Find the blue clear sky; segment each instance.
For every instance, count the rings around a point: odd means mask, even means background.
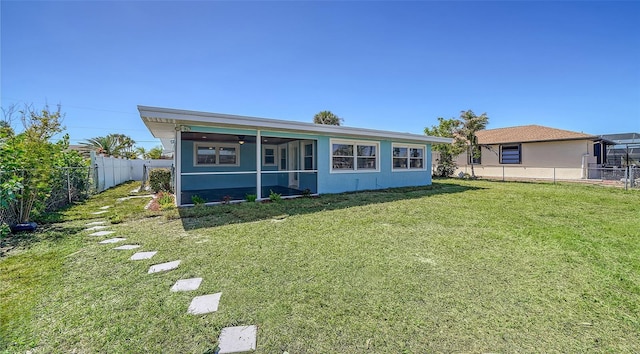
[[[344,119],[344,125],[416,133],[437,123],[436,117],[457,117],[462,109],[490,115],[489,128],[536,124],[594,134],[640,131],[640,2],[420,2],[326,2],[230,2],[126,1],[110,2],[1,1],[1,106],[34,102],[35,106],[62,104],[68,133],[74,142],[110,133],[125,133],[149,148],[157,144],[139,118],[137,104],[310,122],[316,112],[329,109]]]

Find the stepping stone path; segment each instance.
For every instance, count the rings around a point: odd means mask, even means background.
[[[141,247],[140,245],[123,245],[121,246],[115,247],[114,250],[128,250],[135,249]]]
[[[174,284],[170,290],[170,291],[174,292],[183,291],[190,291],[197,290],[202,282],[203,278],[192,278],[188,279],[183,279],[179,280]]]
[[[93,226],[86,229],[84,230],[87,231],[92,231],[104,229],[108,228],[108,226],[103,226],[99,225],[97,226]]]
[[[257,328],[254,324],[250,326],[240,326],[223,328],[219,337],[219,354],[236,353],[255,351],[256,347]],[[188,314],[199,315],[215,312],[217,311],[222,293],[219,293],[197,296],[192,299],[187,311]],[[190,278],[177,280],[170,290],[171,292],[192,291],[197,290],[201,285],[203,278]],[[102,229],[107,229],[106,221],[93,221],[84,225],[88,227],[85,231],[104,230],[90,233],[89,236],[106,236],[116,232]],[[179,267],[181,260],[152,265],[147,272],[150,274],[172,270]],[[157,251],[135,252],[129,259],[133,261],[140,260],[150,259],[158,253]],[[128,244],[130,245],[123,245],[113,248],[115,250],[133,250],[141,247],[141,245]],[[126,240],[126,238],[116,237],[98,242],[101,244],[112,244]],[[95,215],[105,214],[111,206],[99,207],[100,211],[91,213]],[[128,199],[144,197],[150,196],[135,196],[116,199],[118,202]],[[196,242],[202,243],[208,240]]]
[[[149,269],[148,274],[156,273],[159,272],[172,270],[178,268],[179,264],[180,264],[181,260],[177,260],[177,261],[168,262],[160,264],[152,265]]]
[[[131,260],[140,260],[149,259],[153,257],[157,252],[158,251],[151,251],[147,252],[138,252],[131,256],[130,259]]]
[[[89,236],[104,236],[109,235],[115,233],[114,231],[100,231],[96,232],[89,234]]]
[[[219,354],[236,353],[251,351],[255,351],[256,347],[257,327],[254,325],[250,326],[240,326],[223,328],[219,337]]]
[[[216,293],[214,294],[205,295],[194,297],[190,305],[187,312],[190,314],[197,315],[209,313],[217,311],[220,298],[222,293]]]
[[[99,244],[108,244],[120,242],[126,240],[126,238],[121,238],[115,237],[117,238],[113,238],[105,240],[99,242]]]

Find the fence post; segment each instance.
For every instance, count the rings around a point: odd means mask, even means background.
[[[556,181],[556,169],[557,168],[553,167],[553,182],[555,185]]]
[[[626,166],[625,171],[624,181],[625,190],[628,190],[629,174],[630,166]]]
[[[70,168],[67,167],[66,169],[67,181],[67,187],[68,201],[70,205],[72,201],[71,189],[70,178]]]
[[[505,179],[505,167],[503,164],[502,169],[502,180],[504,183]]]

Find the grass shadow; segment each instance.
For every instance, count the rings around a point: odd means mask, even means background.
[[[246,202],[237,204],[208,206],[202,205],[180,208],[169,218],[180,218],[184,229],[191,230],[240,223],[252,222],[271,219],[282,219],[289,216],[350,208],[374,204],[384,203],[410,199],[417,199],[441,194],[460,193],[470,190],[483,189],[479,187],[467,186],[443,182],[434,182],[431,186],[393,188],[378,190],[364,191],[322,195],[317,197],[288,199],[276,202],[269,201],[253,203]]]
[[[63,224],[39,224],[35,232],[18,232],[0,240],[0,258],[5,257],[12,249],[29,248],[34,244],[44,241],[54,242],[58,242],[68,237],[79,233],[83,231],[84,227],[76,227],[66,226]]]

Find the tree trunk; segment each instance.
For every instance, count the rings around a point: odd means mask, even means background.
[[[474,165],[473,160],[474,162],[474,157],[472,153],[474,151],[473,146],[470,146],[468,149],[468,161],[471,167],[471,177],[475,179],[476,177],[474,169]]]

